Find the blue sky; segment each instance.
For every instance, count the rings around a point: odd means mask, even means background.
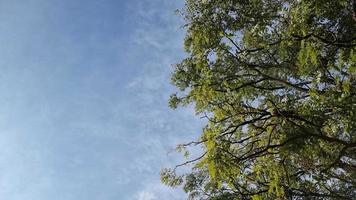
[[[182,0],[0,0],[0,198],[8,200],[115,200],[125,200],[184,199],[184,194],[178,190],[173,190],[161,185],[159,181],[159,170],[165,166],[171,166],[182,160],[182,156],[169,152],[176,144],[189,141],[197,136],[202,124],[190,109],[170,110],[167,105],[168,96],[175,90],[169,83],[169,77],[172,69],[171,64],[177,63],[183,56],[182,43],[184,32],[180,27],[183,23],[173,11],[183,5]]]

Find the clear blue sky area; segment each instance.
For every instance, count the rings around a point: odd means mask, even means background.
[[[191,109],[170,110],[167,104],[168,96],[175,90],[170,84],[171,64],[177,63],[183,56],[182,43],[184,31],[180,26],[184,24],[174,11],[183,5],[183,0],[0,0],[0,199],[7,200],[139,200],[184,199],[184,194],[178,190],[173,190],[161,185],[159,181],[159,170],[165,166],[172,166],[183,159],[180,155],[167,153],[177,144],[196,138],[200,130],[201,122],[194,115]]]

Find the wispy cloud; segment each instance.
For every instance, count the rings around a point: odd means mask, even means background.
[[[148,141],[142,141],[143,145],[150,148],[146,151],[151,153],[147,158],[142,160],[141,166],[145,168],[148,166],[153,166],[150,172],[153,176],[145,180],[141,190],[139,190],[134,198],[140,200],[143,199],[184,199],[185,196],[181,190],[174,190],[162,185],[159,181],[158,172],[161,167],[168,167],[178,163],[181,158],[167,153],[168,151],[178,144],[196,138],[201,124],[196,119],[191,109],[186,110],[172,111],[168,109],[168,96],[175,90],[170,84],[171,65],[177,63],[183,57],[182,42],[184,33],[181,28],[182,22],[175,14],[175,10],[183,6],[179,2],[158,0],[151,1],[145,0],[139,2],[134,8],[137,12],[137,20],[138,24],[135,32],[133,35],[133,39],[143,52],[150,52],[151,57],[142,64],[140,73],[129,82],[126,89],[137,98],[133,98],[138,111],[134,113],[141,123],[137,126],[142,126],[141,130],[144,132],[141,137]],[[160,160],[158,165],[148,164]]]
[[[146,184],[146,188],[143,189],[134,195],[132,199],[135,200],[159,200],[163,199],[178,200],[182,200],[186,197],[185,196],[182,191],[175,189],[165,187],[159,183],[155,182],[157,183],[154,183]]]

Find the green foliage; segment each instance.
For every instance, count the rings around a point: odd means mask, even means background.
[[[246,199],[353,199],[356,195],[356,33],[356,16],[355,1],[350,0],[187,0],[185,8],[182,12],[186,21],[186,37],[184,42],[187,56],[183,61],[175,66],[175,71],[172,76],[172,83],[181,91],[171,96],[170,104],[172,108],[193,104],[197,114],[203,115],[209,120],[199,140],[178,146],[177,150],[181,151],[189,158],[186,147],[190,145],[200,145],[203,149],[203,155],[184,164],[195,163],[190,172],[177,175],[175,170],[162,170],[162,182],[173,187],[181,185],[188,194],[190,199],[209,199],[213,200]]]

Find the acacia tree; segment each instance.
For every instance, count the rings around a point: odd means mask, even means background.
[[[184,174],[176,174],[174,169],[163,170],[161,176],[163,183],[172,186],[182,185],[192,199],[356,199],[356,25],[356,1],[352,0],[186,0],[185,8],[181,11],[186,21],[186,30],[185,45],[187,56],[182,62],[176,65],[172,78],[172,83],[181,90],[171,96],[170,106],[174,108],[190,104],[194,105],[197,113],[207,118],[207,123],[199,140],[179,145],[180,149],[190,146],[203,146],[203,154],[181,165],[193,164],[191,170]]]

